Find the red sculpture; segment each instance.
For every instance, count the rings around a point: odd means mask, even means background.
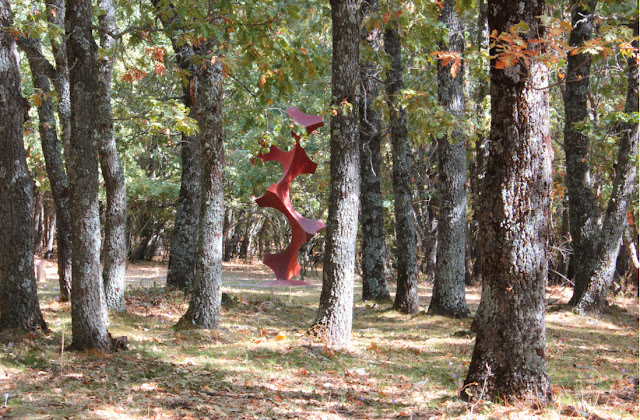
[[[256,156],[264,161],[278,161],[283,166],[283,175],[279,182],[273,184],[267,188],[266,193],[254,201],[261,207],[271,207],[280,211],[285,215],[292,229],[292,240],[284,252],[265,255],[263,263],[270,267],[276,275],[276,280],[260,284],[264,286],[287,286],[310,285],[310,283],[290,279],[299,275],[301,267],[297,261],[297,254],[301,245],[327,226],[320,220],[314,220],[308,219],[299,214],[292,206],[289,193],[291,183],[298,175],[315,173],[317,164],[310,160],[305,151],[300,145],[299,141],[301,137],[292,130],[291,133],[296,141],[294,149],[290,151],[283,151],[271,144],[269,153],[264,154],[261,152]],[[322,117],[304,114],[295,107],[287,108],[287,113],[293,120],[304,127],[309,135],[316,129],[324,125]]]

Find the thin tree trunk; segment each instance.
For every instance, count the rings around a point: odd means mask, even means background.
[[[473,265],[472,270],[472,281],[474,282],[480,279],[481,267],[480,251],[482,246],[479,242],[479,210],[478,205],[481,188],[481,181],[484,177],[486,166],[486,134],[482,126],[476,131],[475,152],[475,159],[471,162],[470,175],[470,185],[472,218],[467,236],[470,242],[471,256]],[[481,0],[478,5],[478,14],[476,40],[476,47],[479,52],[486,52],[488,55],[490,38],[487,23],[487,10],[488,8],[486,0]],[[489,67],[487,63],[481,73],[475,94],[476,98],[476,113],[482,121],[489,110],[485,103],[485,99],[489,92]]]
[[[201,179],[201,159],[200,142],[197,136],[191,136],[183,135],[181,146],[181,161],[182,169],[180,190],[173,235],[170,251],[167,280],[167,285],[173,287],[181,289],[189,287],[193,281],[195,266],[195,255],[193,251],[197,248],[200,207]],[[188,43],[179,43],[178,33],[181,26],[180,17],[175,13],[173,4],[158,0],[151,0],[165,29],[172,43],[178,65],[184,72],[187,81],[182,85],[183,93],[183,102],[188,109],[194,107],[192,91],[193,84],[197,82],[194,77],[199,70],[193,59],[197,56],[205,56],[207,52],[202,45],[195,47]]]
[[[323,272],[323,283],[318,311],[313,328],[319,333],[333,346],[347,346],[350,342],[352,323],[356,240],[357,234],[360,181],[358,110],[358,100],[356,93],[359,77],[359,37],[358,0],[331,0],[332,18],[332,106],[334,110],[331,120],[330,163],[330,190]]]
[[[224,154],[222,104],[223,98],[223,63],[204,56],[203,66],[197,75],[197,95],[195,99],[196,116],[200,130],[203,175],[202,180],[202,195],[198,234],[198,243],[193,288],[189,308],[177,324],[177,329],[194,328],[212,329],[218,327],[220,315],[222,288],[222,244],[224,213]]]
[[[69,206],[69,194],[67,176],[63,164],[62,154],[57,143],[46,146],[51,148],[50,155],[51,168],[47,165],[47,170],[52,188],[58,219],[57,231],[58,267],[60,290],[60,300],[64,302],[70,300],[72,276],[72,245],[71,222]],[[66,43],[64,39],[64,31],[65,11],[64,0],[45,0],[46,14],[49,24],[49,36],[55,63],[55,75],[52,81],[58,94],[57,108],[60,125],[60,140],[67,151],[70,146],[71,124],[69,73],[67,61]],[[53,184],[53,177],[57,178],[55,190]],[[54,25],[59,28],[58,34],[53,29]],[[43,145],[43,152],[47,161],[46,153]]]
[[[167,285],[180,289],[186,288],[192,285],[195,266],[195,255],[193,251],[197,246],[197,239],[201,184],[201,169],[199,140],[197,136],[188,136],[184,135],[181,146],[182,166],[181,183],[173,236],[171,244],[167,280]]]
[[[14,25],[9,0],[0,0],[0,151],[0,227],[0,282],[0,330],[11,328],[30,330],[41,329],[48,330],[39,306],[34,268],[34,245],[33,222],[34,199],[33,194],[33,182],[27,166],[23,138],[23,125],[28,114],[29,105],[27,100],[22,96],[17,47],[12,33],[5,29]]]
[[[126,189],[124,173],[116,148],[111,105],[111,83],[114,58],[115,39],[108,34],[116,32],[115,0],[99,0],[98,5],[100,9],[99,20],[100,25],[103,30],[100,34],[100,42],[103,53],[97,63],[98,67],[98,112],[97,116],[98,144],[100,163],[105,184],[107,202],[104,232],[103,255],[103,270],[102,274],[107,308],[119,312],[125,312],[125,303],[124,298],[127,249],[126,234]]]
[[[419,311],[418,293],[417,289],[418,275],[416,248],[415,218],[412,202],[412,154],[408,137],[408,127],[406,109],[398,103],[404,86],[402,76],[403,71],[402,58],[402,47],[396,28],[389,27],[385,29],[384,38],[385,50],[389,58],[392,67],[388,70],[386,92],[387,90],[393,161],[393,180],[396,238],[397,289],[394,304],[394,308],[404,313],[413,314]]]
[[[591,182],[589,158],[590,138],[574,127],[576,123],[582,122],[588,117],[587,104],[587,94],[589,86],[591,66],[591,55],[587,53],[568,54],[567,80],[564,98],[565,117],[564,138],[564,145],[567,169],[565,178],[569,199],[570,229],[572,241],[575,285],[574,294],[569,304],[575,306],[585,291],[589,281],[589,277],[593,263],[596,259],[600,212]],[[577,47],[592,38],[596,1],[592,0],[585,4],[575,1],[572,13],[572,29],[569,41],[570,46]]]
[[[98,155],[96,134],[95,117],[98,111],[95,96],[97,91],[96,56],[97,48],[92,35],[92,6],[90,0],[67,0],[66,26],[68,58],[73,64],[70,69],[71,103],[71,141],[68,159],[71,216],[73,240],[72,293],[71,302],[73,343],[72,348],[78,350],[93,349],[110,353],[112,345],[106,326],[107,319],[104,292],[100,275],[100,229],[98,193]]]
[[[499,44],[492,48],[491,77],[491,127],[486,174],[480,199],[480,226],[482,249],[482,273],[483,285],[481,301],[474,323],[476,341],[469,369],[461,395],[465,399],[501,399],[506,402],[521,400],[543,405],[551,398],[545,353],[545,288],[547,277],[547,246],[552,176],[549,123],[548,73],[544,64],[535,62],[529,65],[518,62],[506,69],[496,68]],[[516,2],[508,0],[490,0],[488,11],[490,31],[500,34],[509,31],[512,25],[525,21],[530,30],[520,37],[525,41],[543,36],[544,29],[539,20],[544,10],[544,2],[535,0]],[[537,44],[530,44],[529,48],[538,49]]]
[[[34,201],[34,206],[32,224],[33,224],[34,254],[41,256],[42,254],[42,245],[43,223],[43,210],[42,206],[43,196],[43,192],[38,190],[34,187],[33,195]]]
[[[466,158],[465,137],[460,129],[454,129],[451,135],[442,135],[438,137],[439,183],[438,243],[435,281],[428,313],[462,318],[471,316],[465,298],[465,263],[466,227]],[[440,103],[456,120],[463,116],[465,101],[463,87],[464,69],[462,65],[455,71],[453,62],[446,66],[438,65],[438,94]],[[447,25],[449,45],[441,44],[441,51],[464,52],[464,29],[461,21],[456,12],[455,0],[444,0],[439,21]]]
[[[46,259],[50,259],[53,252],[54,245],[55,239],[56,224],[57,216],[55,210],[54,205],[52,205],[51,200],[47,200],[47,232],[46,237],[47,241],[45,255],[44,253]]]
[[[362,62],[360,66],[360,81],[362,96],[360,103],[360,156],[361,166],[360,170],[361,182],[360,192],[361,210],[360,222],[362,231],[361,240],[362,257],[361,261],[362,277],[362,300],[390,300],[390,295],[386,279],[384,259],[385,238],[381,186],[380,162],[382,158],[380,149],[381,141],[381,120],[380,113],[376,108],[375,104],[380,92],[379,79],[382,71],[380,65],[369,59]],[[367,43],[369,48],[375,53],[382,51],[382,41],[380,31],[377,27],[368,32],[363,26],[361,34],[361,40]],[[361,12],[362,19],[366,19],[368,15],[377,11],[378,7],[377,0],[362,1]]]
[[[416,212],[416,229],[418,245],[421,252],[421,260],[419,263],[419,270],[426,275],[429,280],[435,279],[435,271],[437,244],[437,225],[435,192],[435,188],[433,184],[433,175],[430,170],[433,151],[429,150],[424,144],[420,144],[416,148],[414,155],[414,175],[417,197],[418,201],[415,206]]]
[[[637,164],[634,159],[638,154],[638,123],[621,123],[616,131],[619,132],[619,149],[616,167],[616,176],[613,188],[597,243],[597,249],[589,277],[588,283],[583,294],[572,300],[575,304],[577,311],[581,313],[599,313],[606,304],[607,293],[613,280],[617,258],[626,224],[627,213],[636,182],[637,176]],[[638,98],[639,90],[637,53],[628,58],[628,88],[625,109],[626,113],[638,112],[639,103]],[[638,22],[636,18],[632,24],[634,31],[634,36],[638,37]],[[633,42],[637,52],[638,44],[637,40]]]

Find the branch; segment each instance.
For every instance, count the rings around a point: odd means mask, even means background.
[[[19,48],[26,54],[28,59],[36,66],[42,70],[52,82],[57,78],[57,72],[55,68],[45,57],[42,52],[40,41],[22,36],[23,35],[17,36],[16,42]]]

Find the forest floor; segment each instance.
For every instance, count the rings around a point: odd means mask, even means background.
[[[601,317],[581,317],[556,304],[569,301],[570,289],[549,288],[547,322],[547,354],[554,401],[544,408],[522,405],[505,405],[483,400],[472,405],[457,398],[470,360],[474,339],[467,334],[472,319],[458,320],[426,315],[424,311],[415,316],[401,315],[390,309],[391,305],[361,301],[359,285],[355,292],[354,321],[351,349],[335,351],[305,334],[318,306],[320,287],[264,289],[257,286],[272,276],[261,264],[225,264],[223,290],[234,298],[231,304],[223,308],[219,331],[174,331],[172,327],[189,305],[183,293],[163,289],[167,267],[159,262],[128,265],[127,314],[111,314],[109,330],[113,336],[127,336],[129,349],[110,355],[65,352],[71,333],[70,304],[57,302],[57,278],[55,265],[47,263],[48,281],[39,283],[41,307],[51,330],[48,334],[1,333],[0,338],[0,418],[33,419],[253,419],[257,418],[330,419],[531,418],[576,418],[605,419],[638,418],[638,299],[634,297],[613,297],[613,304]],[[468,288],[467,298],[473,312],[478,307],[480,287]],[[431,286],[421,282],[420,295],[422,310],[427,309]],[[317,276],[308,281],[320,284]]]

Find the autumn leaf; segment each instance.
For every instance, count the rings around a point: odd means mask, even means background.
[[[389,21],[391,16],[391,12],[389,11],[387,11],[384,16],[383,19],[383,23],[386,25]]]

